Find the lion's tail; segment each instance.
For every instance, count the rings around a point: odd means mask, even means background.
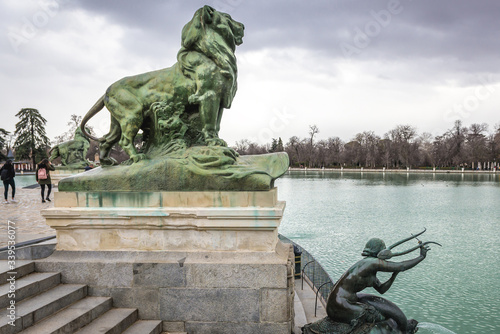
[[[100,111],[104,108],[104,96],[102,96],[87,113],[82,120],[80,125],[80,129],[81,129],[83,134],[88,138],[92,139],[96,141],[101,141],[101,139],[93,136],[89,134],[86,130],[85,126],[88,121]]]

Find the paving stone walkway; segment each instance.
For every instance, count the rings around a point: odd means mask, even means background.
[[[4,188],[2,183],[0,187],[1,200],[0,205],[0,247],[6,246],[8,239],[7,227],[10,220],[12,226],[16,226],[16,242],[20,242],[50,235],[55,235],[55,230],[45,224],[45,219],[41,216],[40,211],[44,209],[53,207],[54,192],[58,189],[55,187],[52,188],[52,192],[50,196],[52,202],[41,203],[41,199],[40,188],[16,188],[16,197],[17,203],[10,202],[11,190],[9,187],[9,204],[4,204],[3,201]]]

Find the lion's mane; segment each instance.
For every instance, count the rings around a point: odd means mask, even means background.
[[[206,6],[199,9],[194,15],[192,20],[183,27],[181,39],[182,46],[177,55],[178,64],[185,75],[193,79],[196,68],[199,64],[193,63],[192,58],[187,56],[194,51],[202,54],[214,62],[221,71],[230,84],[231,89],[228,89],[223,96],[223,107],[229,108],[235,95],[237,88],[237,61],[234,52],[239,39],[241,41],[243,30],[239,31],[238,23],[233,20],[229,15],[215,11],[213,8]],[[204,16],[208,8],[211,14],[211,23],[207,24],[207,18]],[[222,30],[219,26],[222,21],[228,28]],[[218,34],[221,38],[213,38],[212,34]]]

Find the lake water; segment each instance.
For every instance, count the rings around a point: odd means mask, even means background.
[[[32,185],[37,183],[36,180],[35,176],[34,174],[24,175],[18,174],[15,176],[15,180],[16,188],[21,188],[23,187]]]
[[[435,174],[308,172],[289,172],[276,181],[280,200],[285,200],[287,205],[279,232],[305,248],[316,258],[335,281],[353,264],[360,259],[365,243],[372,237],[382,238],[387,246],[427,227],[427,232],[420,237],[424,241],[435,241],[441,243],[443,247],[432,245],[426,259],[414,268],[399,274],[394,284],[384,297],[396,303],[408,317],[425,323],[438,324],[458,334],[489,333],[500,333],[500,253],[499,248],[500,226],[500,176],[491,174]],[[394,249],[399,251],[415,246],[417,241],[411,241]],[[381,281],[388,279],[390,275],[383,273],[378,276]],[[410,257],[399,257],[391,260],[400,261]],[[421,333],[433,333],[424,328]],[[367,292],[377,294],[371,287]],[[419,255],[417,250],[411,257]]]

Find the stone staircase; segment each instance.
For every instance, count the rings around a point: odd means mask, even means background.
[[[17,260],[15,270],[10,270],[7,261],[0,261],[0,315],[0,334],[11,334],[15,333],[30,334],[52,334],[67,333],[90,334],[104,333],[113,334],[117,333],[128,334],[162,334],[162,323],[158,320],[138,320],[138,309],[122,308],[113,308],[111,297],[95,297],[87,296],[87,286],[80,284],[61,284],[61,273],[35,272],[34,262]],[[15,279],[15,288],[9,283]]]

